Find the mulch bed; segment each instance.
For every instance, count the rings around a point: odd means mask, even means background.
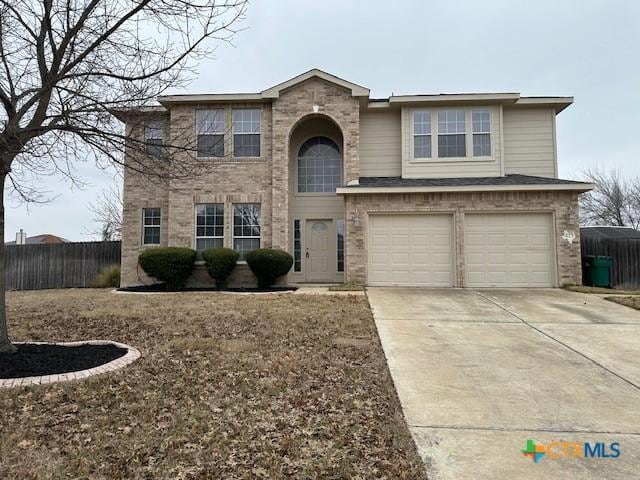
[[[298,287],[288,287],[284,286],[280,287],[263,288],[259,288],[255,287],[218,289],[214,287],[190,287],[179,290],[182,292],[223,292],[246,293],[266,293],[283,292],[296,291]],[[144,293],[171,292],[163,283],[156,284],[119,288],[118,291],[127,292]]]
[[[0,379],[28,377],[68,373],[93,368],[108,363],[125,355],[127,350],[111,344],[99,345],[92,344],[69,346],[49,344],[27,344],[16,345],[18,351],[14,354],[0,355]]]

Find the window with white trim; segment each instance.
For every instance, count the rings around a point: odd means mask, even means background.
[[[297,191],[300,193],[331,193],[335,194],[337,186],[340,186],[342,174],[341,172],[342,158],[338,145],[332,140],[326,137],[313,137],[304,142],[299,150],[297,163],[298,171],[298,182]]]
[[[472,110],[472,117],[473,141],[473,156],[476,157],[491,156],[491,116],[489,110]]]
[[[336,220],[337,244],[337,272],[344,272],[344,246],[345,224],[345,220],[341,219]]]
[[[413,111],[413,136],[414,158],[431,158],[432,154],[431,131],[431,111]]]
[[[294,272],[301,272],[302,247],[301,228],[301,220],[295,219],[293,227],[294,237],[293,241],[294,249],[293,247],[294,257]]]
[[[197,157],[223,157],[225,154],[224,142],[225,134],[225,113],[224,109],[200,109],[196,111]]]
[[[443,110],[438,112],[438,157],[466,157],[466,137],[465,114],[465,110]]]
[[[160,121],[152,121],[145,124],[144,135],[145,149],[147,154],[158,157],[162,155],[164,143],[164,122]]]
[[[233,136],[234,157],[260,157],[261,129],[261,109],[232,109],[233,124],[232,126]]]
[[[142,208],[143,224],[143,232],[142,239],[143,245],[156,245],[160,244],[161,214],[161,208]]]
[[[258,203],[246,203],[242,204],[233,204],[233,249],[237,251],[240,255],[240,260],[245,260],[246,254],[256,249],[260,248],[261,232],[261,205]]]
[[[212,204],[195,204],[196,224],[196,249],[199,254],[203,251],[209,248],[216,248],[223,247],[224,229],[224,205],[221,203],[216,203]]]

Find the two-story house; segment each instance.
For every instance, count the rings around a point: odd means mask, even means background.
[[[478,94],[396,95],[383,99],[371,99],[366,88],[315,69],[258,93],[160,96],[160,107],[119,112],[129,135],[160,144],[179,131],[195,142],[193,151],[183,151],[185,162],[205,162],[209,168],[200,176],[172,180],[164,186],[147,182],[139,175],[127,170],[124,183],[124,216],[122,254],[122,286],[130,286],[148,281],[136,263],[141,250],[154,246],[187,246],[199,250],[215,246],[234,248],[242,254],[259,247],[278,247],[291,253],[295,261],[287,282],[354,282],[371,285],[547,287],[581,283],[578,195],[592,188],[589,184],[557,179],[556,115],[573,103],[568,97],[523,97],[516,93]],[[246,265],[240,265],[232,281],[240,284],[252,281]],[[194,272],[193,282],[206,282],[203,266]]]

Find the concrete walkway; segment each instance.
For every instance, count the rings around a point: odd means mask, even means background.
[[[429,479],[546,479],[550,478],[615,479],[637,478],[640,459],[640,312],[607,301],[600,297],[554,289],[472,290],[455,289],[369,288],[368,294],[381,340],[409,427],[427,467]],[[619,442],[621,454],[618,458],[551,458],[548,454],[536,464],[521,453],[528,439],[545,444],[554,441],[605,443],[610,454],[609,443]]]

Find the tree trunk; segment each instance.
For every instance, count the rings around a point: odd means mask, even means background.
[[[8,332],[6,314],[6,307],[5,288],[6,286],[5,273],[5,215],[4,198],[6,174],[0,174],[0,354],[7,353],[15,353],[16,349],[9,339]]]

